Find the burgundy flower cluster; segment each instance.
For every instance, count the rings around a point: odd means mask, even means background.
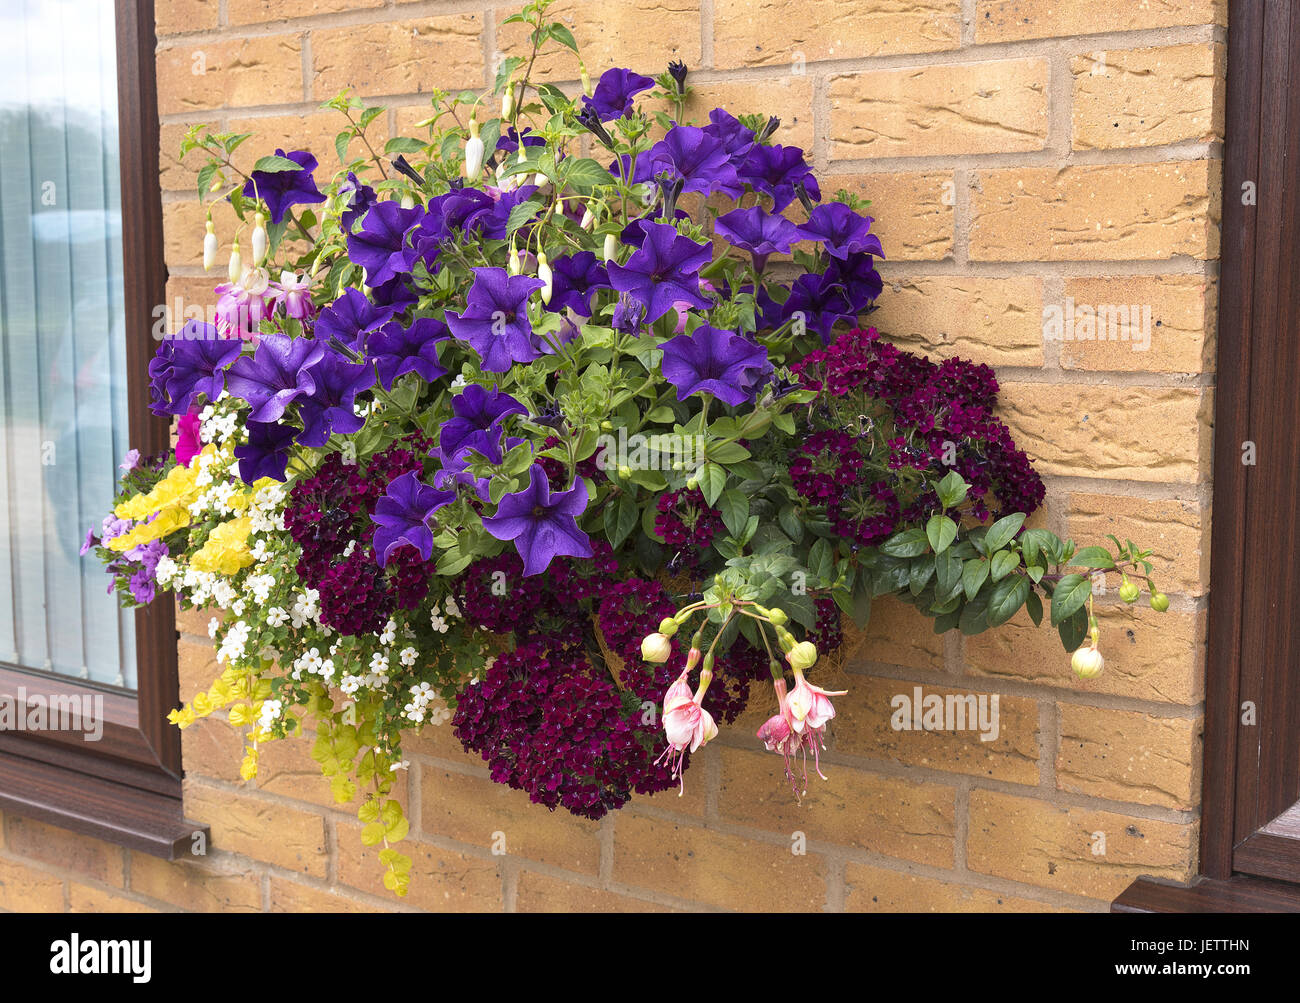
[[[1024,453],[1016,447],[1005,424],[993,414],[999,383],[990,367],[955,358],[936,363],[880,340],[875,328],[850,331],[791,367],[804,386],[824,392],[810,407],[808,424],[812,430],[789,468],[797,490],[811,503],[825,506],[837,531],[865,545],[882,541],[903,522],[920,519],[939,506],[932,490],[909,495],[900,471],[924,471],[934,482],[953,469],[968,482],[973,514],[982,519],[1018,511],[1032,513],[1042,502],[1046,489]],[[870,453],[874,423],[882,412],[896,434],[887,440],[888,458],[883,467],[863,464]]]
[[[284,526],[303,551],[296,568],[305,585],[320,591],[321,622],[349,636],[380,631],[395,609],[414,609],[426,596],[434,568],[412,546],[395,549],[385,569],[380,567],[371,543],[374,529],[370,516],[389,482],[404,473],[423,471],[422,456],[432,443],[418,433],[408,436],[371,458],[365,466],[346,463],[342,453],[330,453],[313,477],[300,480],[292,488]]]
[[[657,503],[658,514],[655,518],[655,531],[669,547],[677,551],[688,565],[694,566],[709,550],[715,537],[725,529],[720,512],[707,504],[700,488],[685,488],[662,494]]]

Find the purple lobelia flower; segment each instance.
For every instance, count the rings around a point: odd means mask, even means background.
[[[240,477],[246,484],[251,484],[264,477],[284,482],[292,445],[298,433],[297,429],[285,422],[268,422],[248,421],[248,443],[235,447],[234,454],[239,461],[238,471]]]
[[[698,273],[712,258],[711,244],[699,244],[679,234],[675,227],[665,224],[646,223],[641,226],[645,236],[641,246],[623,266],[610,261],[608,268],[611,285],[646,307],[645,323],[653,323],[669,311],[675,302],[685,302],[701,309],[708,309],[712,303],[700,295]]]
[[[663,355],[661,371],[665,379],[676,387],[678,400],[684,400],[695,393],[707,392],[728,405],[736,406],[751,400],[760,377],[772,369],[765,348],[733,333],[702,325],[689,334],[678,335],[662,345]]]
[[[632,111],[633,99],[636,95],[653,87],[655,80],[624,68],[610,68],[602,74],[591,97],[583,97],[584,107],[592,109],[602,122],[617,119]]]
[[[788,253],[793,243],[807,238],[798,226],[779,214],[769,214],[757,205],[751,208],[735,209],[719,217],[715,224],[715,232],[733,245],[751,253],[756,271],[762,272],[770,253]]]
[[[390,201],[376,203],[366,214],[359,229],[347,237],[348,258],[353,262],[362,266],[366,272],[366,284],[373,287],[384,283],[399,275],[410,271],[405,252],[405,235],[425,214],[418,208],[403,209],[399,203]]]
[[[353,172],[349,171],[346,179],[340,186],[338,195],[350,197],[346,207],[341,216],[341,225],[345,234],[350,234],[354,223],[365,215],[377,199],[374,189],[360,181]]]
[[[231,394],[248,402],[252,407],[249,417],[252,422],[273,422],[280,418],[289,404],[301,397],[313,394],[316,388],[310,369],[324,356],[325,346],[312,339],[295,339],[285,335],[267,335],[262,337],[253,356],[244,356],[237,360],[227,375],[226,388]]]
[[[315,448],[324,446],[332,433],[350,434],[360,430],[364,424],[364,419],[356,414],[354,408],[356,395],[374,386],[376,378],[374,367],[367,364],[352,364],[337,352],[327,351],[323,357],[310,371],[316,388],[312,394],[299,400],[299,414],[304,426],[297,438],[299,444]]]
[[[476,384],[470,384],[451,402],[452,416],[442,424],[439,434],[439,449],[444,458],[449,459],[461,456],[470,449],[475,449],[496,463],[501,459],[500,442],[504,419],[511,414],[526,414],[527,410],[519,401],[494,387],[488,390]]]
[[[240,356],[243,341],[219,337],[215,326],[189,319],[178,335],[163,339],[148,367],[151,384],[151,410],[156,414],[184,415],[197,395],[204,394],[213,402],[219,397],[225,385],[225,369]]]
[[[591,299],[596,290],[610,287],[608,272],[591,251],[582,251],[574,254],[562,256],[551,262],[553,277],[553,289],[550,303],[545,306],[549,311],[556,312],[571,309],[578,315],[589,318],[591,314]]]
[[[448,372],[439,364],[437,344],[450,336],[446,324],[434,318],[418,318],[408,327],[404,328],[396,321],[392,321],[368,337],[366,350],[369,357],[374,361],[379,380],[385,390],[391,390],[394,380],[405,373],[415,372],[426,382],[431,383]]]
[[[756,145],[748,153],[738,172],[741,180],[747,182],[757,191],[767,194],[773,198],[773,212],[780,212],[798,196],[797,186],[802,185],[811,199],[820,200],[820,189],[799,148],[779,145],[768,146]]]
[[[414,546],[426,562],[432,556],[433,534],[428,522],[434,512],[455,499],[455,491],[440,491],[421,482],[414,471],[408,471],[389,483],[385,494],[378,499],[371,519],[378,526],[373,536],[373,547],[380,566],[385,566],[393,550],[404,545]]]
[[[502,497],[496,515],[482,520],[484,528],[497,539],[513,542],[523,562],[524,577],[543,572],[557,556],[593,557],[589,538],[577,525],[576,518],[587,508],[588,494],[585,481],[579,478],[571,489],[552,493],[547,476],[541,465],[535,464],[529,470],[530,484],[522,491]]]
[[[467,307],[461,314],[446,310],[446,322],[455,337],[468,343],[480,356],[482,369],[491,372],[507,372],[515,362],[529,362],[540,357],[539,339],[533,332],[527,310],[527,302],[532,293],[542,288],[544,284],[541,280],[523,275],[509,276],[504,268],[480,267],[473,269],[475,277],[467,297]]]
[[[272,172],[254,170],[241,193],[247,198],[259,197],[266,203],[272,223],[280,223],[291,206],[298,204],[312,204],[325,201],[325,196],[318,190],[312,174],[318,163],[315,157],[307,151],[294,151],[286,154],[283,150],[277,149],[275,155],[299,164],[299,169]]]
[[[842,203],[832,202],[817,206],[810,212],[808,221],[800,226],[804,234],[822,243],[828,253],[835,258],[844,259],[854,253],[866,253],[883,257],[883,250],[878,237],[870,233],[872,217],[863,217]]]
[[[329,306],[323,309],[316,321],[313,331],[314,338],[321,342],[336,340],[355,352],[360,352],[364,347],[367,336],[392,319],[401,307],[393,305],[379,307],[373,303],[358,289],[350,287]]]
[[[633,181],[643,183],[664,176],[682,183],[681,191],[708,194],[720,191],[733,198],[739,197],[743,189],[727,149],[721,140],[698,127],[676,126],[668,131],[664,137],[638,159]]]

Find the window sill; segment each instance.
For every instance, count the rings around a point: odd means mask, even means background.
[[[208,826],[191,823],[184,819],[178,783],[173,794],[149,790],[13,754],[0,752],[0,809],[168,860],[182,859],[206,852],[210,837]]]
[[[1244,875],[1235,875],[1225,880],[1203,878],[1191,886],[1163,885],[1149,879],[1138,879],[1115,899],[1111,907],[1112,913],[1300,913],[1300,885],[1255,878]]]

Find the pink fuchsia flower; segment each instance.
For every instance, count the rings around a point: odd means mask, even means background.
[[[783,756],[786,776],[797,798],[807,793],[807,752],[811,749],[814,756],[814,770],[821,779],[828,779],[820,772],[820,752],[825,750],[825,726],[835,713],[828,696],[844,695],[847,691],[835,692],[826,691],[807,683],[797,671],[795,690],[788,695],[784,679],[774,682],[774,688],[778,697],[779,711],[759,728],[757,735],[767,750],[780,752]],[[802,753],[802,789],[796,779],[793,759]]]
[[[239,337],[248,340],[257,336],[260,323],[269,316],[274,306],[275,298],[268,272],[263,268],[245,268],[237,282],[230,282],[219,285],[214,290],[219,296],[216,308],[216,317],[219,336],[225,338]]]
[[[796,681],[794,689],[790,692],[786,702],[790,715],[792,728],[797,732],[802,732],[806,728],[819,731],[835,716],[835,711],[829,697],[846,695],[848,691],[828,691],[807,682],[802,673],[796,669],[795,674]]]
[[[199,434],[201,424],[199,416],[196,412],[191,411],[180,418],[178,422],[178,436],[175,452],[176,463],[186,467],[191,465],[193,458],[199,454],[203,448]]]
[[[272,295],[275,301],[282,302],[287,316],[294,319],[303,320],[311,318],[315,312],[315,307],[312,301],[310,292],[311,280],[307,275],[300,275],[285,269],[281,274],[278,284],[271,284]]]
[[[666,760],[672,769],[672,776],[681,780],[679,795],[684,792],[684,780],[682,776],[682,763],[687,750],[693,753],[719,733],[714,718],[701,705],[707,683],[702,679],[698,692],[692,693],[688,681],[692,659],[688,658],[688,667],[669,688],[664,697],[663,725],[669,746],[655,763]],[[698,650],[692,652],[698,659]]]

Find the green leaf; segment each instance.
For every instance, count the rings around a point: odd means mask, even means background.
[[[259,158],[253,167],[255,172],[277,173],[291,171],[302,171],[301,165],[285,157],[270,155]]]
[[[989,599],[987,615],[987,622],[990,627],[996,627],[1008,621],[1025,603],[1032,590],[1028,580],[1019,575],[1009,578],[1005,578],[994,587]]]
[[[935,486],[941,504],[947,509],[951,509],[962,503],[967,498],[968,488],[966,482],[956,471],[951,471]]]
[[[892,536],[881,545],[880,550],[887,555],[903,558],[911,558],[919,556],[927,552],[929,543],[926,532],[918,528],[910,528]]]
[[[726,464],[736,463],[750,457],[751,453],[737,442],[726,442],[718,445],[706,447],[706,456],[715,463]]]
[[[936,556],[936,589],[938,594],[946,596],[960,585],[962,573],[962,561],[947,549]]]
[[[781,508],[778,513],[778,522],[783,532],[796,544],[802,540],[804,532],[803,523],[799,517],[796,508],[792,503]]]
[[[975,635],[988,628],[987,615],[987,600],[982,597],[966,604],[963,608],[957,625],[964,635]]]
[[[607,503],[604,512],[604,523],[606,535],[612,547],[617,550],[634,528],[639,518],[638,507],[630,494],[625,493],[618,498],[616,503]]]
[[[808,570],[812,578],[820,582],[827,582],[832,579],[834,572],[834,556],[829,542],[823,538],[819,538],[810,548],[808,556]]]
[[[588,158],[578,158],[571,161],[564,161],[568,165],[564,173],[564,183],[571,187],[581,190],[587,190],[598,185],[609,185],[614,183],[614,179],[607,168],[595,160]]]
[[[856,625],[861,629],[865,629],[870,619],[872,600],[872,590],[868,587],[859,587],[853,597],[851,615]]]
[[[990,569],[989,562],[981,558],[976,558],[965,562],[962,572],[962,582],[964,591],[968,601],[973,600],[988,577]]]
[[[570,30],[561,23],[556,22],[550,25],[550,33],[552,38],[569,48],[576,53],[578,49],[576,41]]]
[[[542,208],[541,202],[530,199],[514,207],[510,212],[507,223],[507,238],[511,236],[520,228],[530,221]]]
[[[1028,612],[1035,626],[1040,626],[1042,621],[1043,611],[1042,602],[1036,590],[1031,589],[1029,596],[1027,597],[1026,606]]]
[[[997,521],[990,526],[985,538],[986,553],[992,554],[1004,548],[1015,536],[1022,526],[1027,516],[1023,513],[1014,513]]]
[[[930,555],[924,555],[913,560],[910,566],[908,588],[913,596],[919,595],[935,574],[935,561]]]
[[[998,582],[1018,567],[1020,562],[1020,556],[1013,550],[1001,550],[993,555],[991,562],[991,577],[994,582]]]
[[[732,536],[739,538],[744,530],[750,514],[749,498],[737,489],[733,488],[724,491],[720,497],[718,507],[721,513],[724,524]]]
[[[426,145],[423,141],[410,137],[393,137],[387,141],[384,147],[384,155],[414,153],[423,150]]]
[[[1114,560],[1110,554],[1105,548],[1098,546],[1090,546],[1082,549],[1075,554],[1071,561],[1071,565],[1095,569],[1111,569],[1115,568]]]
[[[724,489],[727,478],[726,471],[715,463],[708,462],[701,467],[697,475],[699,486],[707,504],[713,506]]]
[[[1065,575],[1056,585],[1051,598],[1051,624],[1059,626],[1082,608],[1091,593],[1091,582],[1088,577],[1076,574]]]
[[[1082,644],[1087,633],[1088,619],[1086,612],[1083,608],[1079,608],[1058,625],[1058,632],[1065,650],[1072,653]]]
[[[956,538],[958,530],[957,524],[949,517],[940,514],[931,517],[926,526],[926,533],[931,549],[937,554],[943,553]]]
[[[344,130],[337,134],[335,138],[334,143],[337,159],[343,164],[348,164],[348,158],[347,156],[352,134],[351,130]]]
[[[197,179],[197,189],[201,198],[207,195],[213,177],[218,169],[219,165],[214,162],[209,162],[199,169]]]

